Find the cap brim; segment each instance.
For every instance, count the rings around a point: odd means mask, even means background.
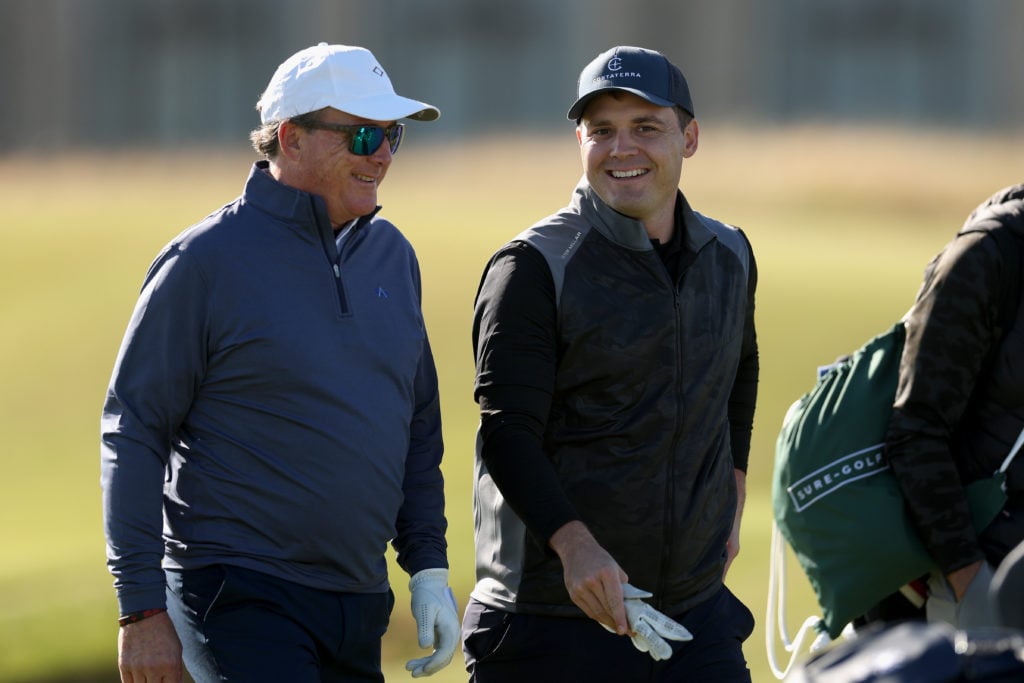
[[[606,86],[587,93],[578,99],[570,108],[567,114],[567,118],[572,121],[578,121],[582,116],[584,110],[591,100],[598,95],[611,91],[618,91],[631,93],[659,106],[670,107],[676,106],[675,103],[637,89],[617,86]]]
[[[355,116],[380,121],[396,120],[404,118],[423,121],[432,121],[438,119],[441,112],[435,107],[426,103],[396,95],[389,94],[359,99],[332,105],[335,108]]]

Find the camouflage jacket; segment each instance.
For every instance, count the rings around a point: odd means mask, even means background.
[[[947,574],[986,556],[971,523],[962,485],[996,472],[1024,425],[1024,328],[1022,309],[1020,255],[1024,240],[1024,184],[998,191],[971,214],[960,231],[927,266],[921,288],[907,319],[907,335],[893,413],[886,438],[886,455],[899,482],[915,524],[929,552]],[[1024,505],[1024,453],[1010,469],[1010,507]],[[1024,537],[1024,521],[1017,516],[1013,534]]]

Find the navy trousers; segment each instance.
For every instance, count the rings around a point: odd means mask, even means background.
[[[381,667],[381,639],[388,625],[395,598],[392,593],[366,594],[335,593],[306,587],[258,572],[230,565],[216,565],[194,570],[166,572],[168,584],[168,611],[182,643],[184,664],[196,683],[230,682],[265,683],[384,683]]]
[[[468,604],[463,624],[464,653],[471,683],[563,683],[567,681],[586,681],[590,683],[654,682],[665,683],[748,683],[751,679],[741,647],[753,630],[755,619],[746,607],[724,586],[718,594],[686,613],[672,616],[690,630],[694,640],[681,643],[670,641],[674,653],[669,660],[658,662],[635,648],[629,638],[610,633],[592,619],[516,614],[493,609],[473,600]]]

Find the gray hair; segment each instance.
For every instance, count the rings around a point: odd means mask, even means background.
[[[278,140],[278,133],[282,121],[274,121],[262,125],[252,131],[249,136],[253,149],[262,156],[268,159],[273,159],[277,157],[280,151],[280,146]],[[316,111],[303,114],[287,119],[292,123],[301,127],[313,123],[318,120],[322,109]]]

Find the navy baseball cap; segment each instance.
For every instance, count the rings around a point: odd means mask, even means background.
[[[693,117],[694,111],[688,85],[681,71],[659,52],[638,47],[618,46],[601,53],[582,70],[578,82],[578,98],[568,111],[567,118],[577,122],[590,100],[600,93],[612,90],[625,91],[641,97],[654,104],[667,107],[680,106]]]

